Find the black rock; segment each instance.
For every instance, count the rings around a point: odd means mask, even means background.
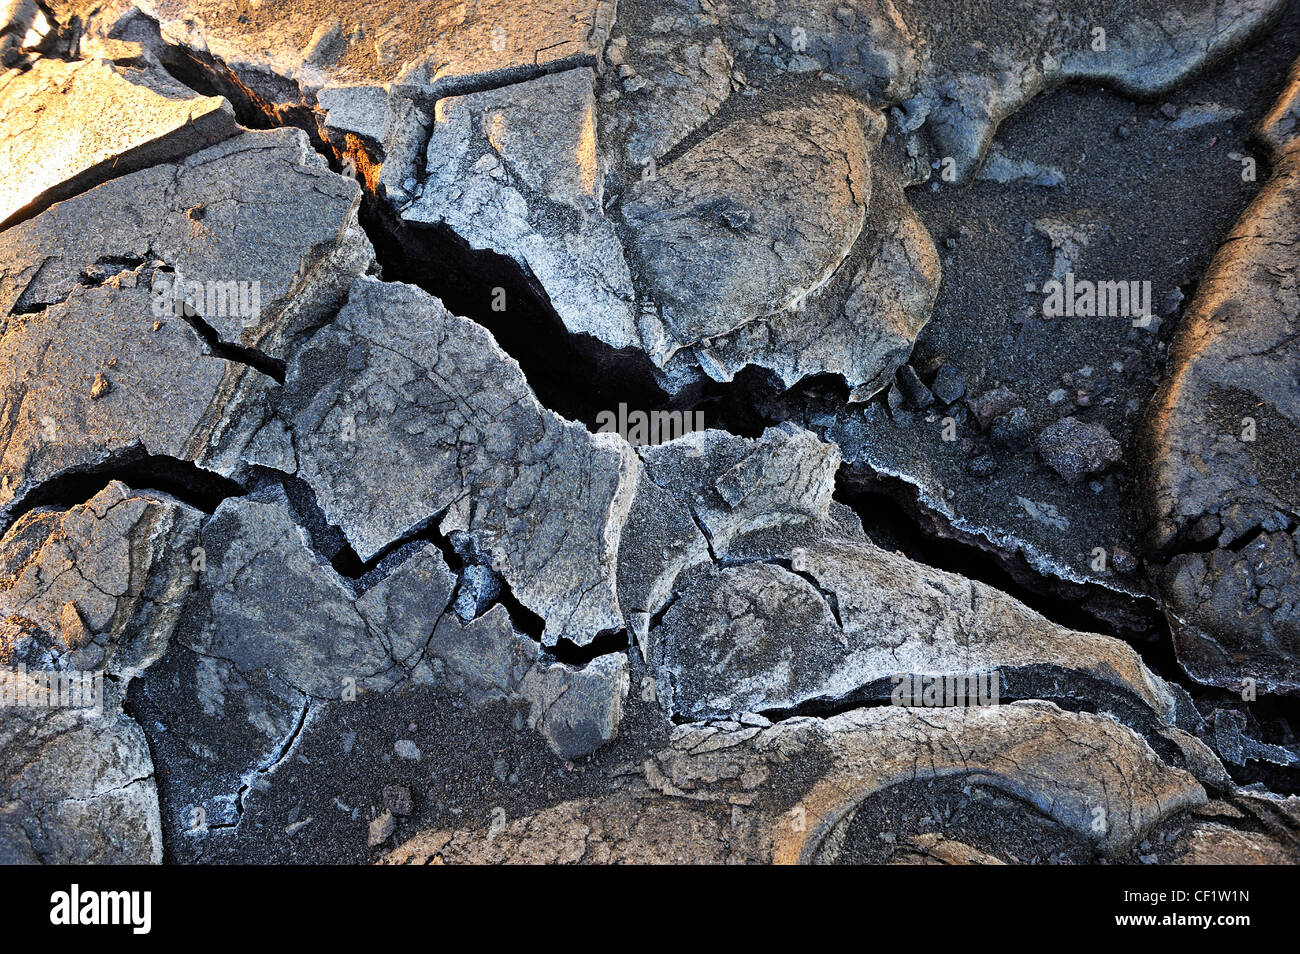
[[[1015,393],[1003,386],[998,386],[972,398],[967,398],[967,404],[975,415],[982,430],[987,430],[992,421],[997,417],[1008,412],[1021,403]]]
[[[899,387],[895,384],[888,389],[886,400],[890,415],[894,422],[900,424],[910,423],[911,415],[904,406],[904,399]]]
[[[383,805],[393,816],[408,817],[413,811],[413,802],[410,790],[406,786],[390,785],[383,788]]]
[[[1032,423],[1025,407],[1017,407],[993,420],[989,430],[990,436],[995,446],[1008,450],[1021,450],[1028,446],[1032,436]]]
[[[1057,421],[1045,428],[1038,436],[1037,449],[1044,462],[1069,483],[1077,483],[1089,474],[1102,472],[1120,459],[1121,448],[1103,425],[1085,423],[1072,416]]]
[[[897,379],[903,395],[909,406],[915,409],[922,409],[934,405],[934,394],[925,385],[915,371],[910,365],[902,365],[897,374]]]
[[[950,405],[961,399],[966,394],[966,382],[964,372],[952,365],[945,364],[940,367],[936,373],[930,389],[936,398],[944,405]]]

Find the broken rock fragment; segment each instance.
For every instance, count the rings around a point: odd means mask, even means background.
[[[1010,823],[1021,831],[1037,831],[1044,842],[1043,856],[1066,845],[1080,847],[1082,859],[1123,858],[1152,829],[1206,803],[1206,792],[1193,775],[1164,763],[1135,732],[1105,717],[1064,712],[1053,705],[1037,702],[987,708],[922,710],[897,707],[862,709],[825,719],[798,719],[763,727],[727,722],[678,726],[671,741],[609,795],[559,804],[530,816],[509,819],[488,838],[482,829],[426,831],[389,853],[384,863],[622,862],[719,862],[834,863],[863,849],[853,822],[879,802],[921,786],[951,782],[958,801],[986,792],[1006,801]],[[1007,838],[990,838],[977,822],[967,836],[972,850],[1010,862]],[[920,827],[898,834],[925,837],[934,829]]]
[[[1044,462],[1070,484],[1077,483],[1087,476],[1101,472],[1118,462],[1121,456],[1121,448],[1103,425],[1087,423],[1073,417],[1066,417],[1048,426],[1038,436],[1037,449]]]
[[[0,748],[0,860],[4,863],[160,863],[163,843],[154,768],[144,732],[122,709],[126,684],[162,656],[190,584],[190,548],[196,540],[200,514],[166,495],[133,491],[115,480],[84,504],[65,509],[37,508],[21,516],[0,541]]]
[[[621,206],[621,215],[634,233],[634,256],[660,302],[665,335],[664,360],[680,350],[793,306],[825,282],[849,252],[863,226],[871,188],[869,149],[883,131],[880,119],[847,97],[824,95],[808,106],[777,109],[760,121],[736,122],[695,146],[647,180],[635,184]],[[774,203],[768,184],[788,180],[795,190]]]
[[[643,348],[661,369],[670,391],[703,375],[725,382],[749,364],[769,368],[788,386],[817,373],[841,373],[860,400],[887,384],[927,319],[938,287],[939,265],[930,237],[902,198],[896,176],[875,168],[872,154],[884,130],[883,117],[845,94],[818,91],[803,105],[778,103],[764,115],[730,123],[629,187],[618,209],[628,230],[631,261],[652,292],[654,308],[642,308],[639,318]]]
[[[1237,691],[1294,692],[1299,688],[1293,663],[1300,651],[1300,542],[1293,532],[1262,533],[1240,551],[1225,547],[1208,553],[1192,552],[1175,555],[1159,574],[1181,666],[1194,678]]]
[[[790,424],[767,429],[758,439],[745,439],[717,430],[695,432],[662,445],[640,448],[644,468],[621,540],[618,561],[618,596],[630,628],[644,650],[650,618],[666,606],[684,572],[712,561],[783,555],[796,543],[831,530],[852,533],[854,521],[832,498],[839,459],[837,448]]]
[[[135,721],[121,712],[120,693],[109,683],[110,698],[99,712],[82,709],[6,706],[0,730],[0,864],[159,864],[163,856],[163,839],[154,769],[145,735]]]
[[[210,354],[200,336],[181,318],[157,323],[151,313],[152,294],[136,281],[142,276],[133,269],[94,288],[73,284],[63,299],[33,313],[11,317],[0,342],[0,512],[7,513],[44,480],[143,454],[174,458],[227,475],[239,470],[238,454],[255,429],[256,406],[273,381],[251,368]],[[92,393],[97,374],[111,375],[112,389],[96,398]]]
[[[634,319],[634,289],[619,239],[603,213],[603,170],[597,142],[593,71],[576,68],[490,91],[439,100],[423,166],[426,172],[417,198],[402,211],[403,220],[419,225],[445,225],[476,249],[492,249],[513,259],[537,280],[569,332],[590,335],[620,349],[639,342]]]
[[[396,0],[345,0],[332,6],[325,17],[317,10],[265,4],[240,9],[215,0],[162,0],[148,4],[149,16],[159,24],[164,43],[208,55],[261,95],[277,93],[282,103],[286,92],[275,76],[291,78],[299,89],[310,92],[328,84],[361,83],[389,86],[433,100],[477,87],[499,86],[569,66],[595,65],[614,19],[614,4],[601,0],[560,0],[556,3],[518,7],[499,0],[480,3],[471,11],[450,0],[437,0],[416,11]],[[132,14],[99,20],[109,32],[130,30]]]
[[[176,642],[196,653],[201,667],[215,661],[236,678],[257,682],[269,678],[291,688],[305,700],[335,700],[366,691],[385,691],[405,681],[442,682],[460,690],[476,706],[498,699],[522,699],[530,705],[529,720],[562,758],[584,756],[616,736],[628,683],[626,653],[599,656],[581,670],[549,659],[533,640],[516,632],[503,605],[465,623],[450,609],[456,582],[436,548],[426,545],[413,551],[378,582],[359,594],[313,552],[304,530],[293,521],[281,497],[266,501],[232,500],[223,504],[203,528],[209,568],[187,608]]]
[[[1237,690],[1252,679],[1273,692],[1300,692],[1295,672],[1300,653],[1300,634],[1295,616],[1296,522],[1300,509],[1300,485],[1292,462],[1300,431],[1300,300],[1295,287],[1296,263],[1292,248],[1300,231],[1300,192],[1297,188],[1300,148],[1294,117],[1300,97],[1300,73],[1293,69],[1287,88],[1262,127],[1261,137],[1273,150],[1274,172],[1227,238],[1201,282],[1170,349],[1170,373],[1149,406],[1142,453],[1147,475],[1147,507],[1154,526],[1150,540],[1156,551],[1174,554],[1160,578],[1179,660],[1200,681]]]
[[[173,165],[159,165],[107,182],[0,233],[0,401],[0,507],[8,508],[45,479],[141,455],[172,457],[230,477],[242,470],[241,453],[264,416],[259,409],[276,381],[273,355],[320,322],[339,304],[347,282],[373,264],[373,251],[356,222],[360,194],[356,184],[330,172],[297,130],[239,135]],[[221,347],[222,343],[260,349],[251,355]]]
[[[414,544],[391,554],[382,577],[360,590],[319,555],[307,530],[296,523],[282,491],[272,485],[251,496],[226,500],[203,525],[204,568],[200,573],[182,572],[185,596],[168,652],[142,676],[142,693],[166,730],[152,739],[165,750],[170,775],[162,809],[169,827],[186,839],[189,852],[242,826],[250,795],[282,785],[281,766],[292,762],[294,747],[313,724],[364,696],[411,686],[443,686],[456,692],[475,710],[495,701],[519,706],[558,758],[576,760],[616,737],[628,688],[627,657],[621,653],[599,657],[581,669],[554,661],[530,638],[517,632],[505,607],[498,604],[466,623],[451,608],[457,581],[435,546]],[[411,740],[398,739],[394,751],[397,758],[419,760],[419,749]]]
[[[0,665],[13,666],[22,663],[37,669],[64,660],[78,669],[129,675],[142,671],[163,652],[192,582],[193,547],[198,544],[199,512],[163,494],[134,492],[115,480],[87,503],[65,510],[40,508],[23,515],[0,540],[0,575],[7,583],[0,591]]]
[[[13,132],[0,141],[0,162],[8,172],[0,186],[0,221],[9,220],[23,208],[40,208],[77,193],[109,177],[120,176],[154,164],[173,161],[234,135],[237,130],[231,105],[219,97],[200,97],[155,65],[131,67],[93,59],[70,62],[52,58],[40,58],[24,71],[13,70],[0,77],[0,123]]]
[[[550,645],[562,637],[584,646],[600,632],[622,628],[614,585],[619,536],[634,493],[638,466],[634,453],[616,434],[593,434],[539,406],[519,368],[480,326],[449,314],[439,301],[414,287],[362,279],[333,324],[313,337],[289,369],[283,411],[291,422],[303,478],[311,484],[329,521],[340,526],[363,560],[435,518],[444,533],[466,530],[480,551],[491,554],[520,602],[547,620],[545,639]]]
[[[580,670],[558,663],[535,665],[520,684],[519,693],[530,702],[529,723],[541,733],[557,756],[570,760],[588,754],[616,736],[629,686],[628,659],[624,652],[601,655]]]
[[[54,206],[38,216],[0,233],[0,307],[5,315],[28,314],[65,300],[77,285],[99,286],[111,277],[147,266],[158,272],[151,284],[153,298],[137,317],[178,323],[186,307],[223,342],[253,348],[280,358],[287,342],[319,325],[342,302],[351,279],[373,265],[373,249],[356,222],[361,193],[356,183],[331,172],[299,130],[284,129],[243,133],[174,164],[159,165],[114,180]]]
[[[712,554],[721,559],[761,552],[767,537],[782,537],[805,527],[820,528],[833,520],[835,476],[840,463],[839,448],[790,423],[767,429],[758,439],[745,439],[717,430],[697,431],[665,444],[641,449],[648,479],[688,507],[707,538]]]
[[[650,634],[650,659],[659,671],[669,712],[693,719],[731,716],[746,712],[790,711],[811,702],[842,704],[846,699],[893,699],[907,705],[925,705],[919,687],[958,688],[964,705],[995,703],[1003,696],[1051,698],[1072,681],[1089,684],[1094,698],[1108,697],[1115,710],[1131,709],[1126,718],[1172,724],[1180,718],[1177,695],[1122,641],[1058,627],[997,590],[881,550],[865,540],[826,539],[791,548],[787,566],[763,562],[714,568],[687,578],[679,596]]]
[[[203,527],[206,568],[192,597],[175,639],[204,658],[225,661],[246,677],[260,671],[269,672],[305,696],[322,699],[338,698],[351,689],[386,689],[405,677],[422,659],[424,647],[449,602],[455,581],[435,548],[426,545],[358,598],[336,572],[318,559],[281,498],[263,502],[236,497],[223,503]]]

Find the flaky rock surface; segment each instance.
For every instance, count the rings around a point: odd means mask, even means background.
[[[1274,172],[1215,257],[1171,349],[1171,371],[1149,409],[1145,451],[1153,546],[1174,554],[1161,579],[1180,660],[1197,679],[1232,689],[1257,682],[1271,691],[1300,692],[1296,671],[1300,650],[1296,516],[1300,511],[1300,486],[1291,458],[1300,430],[1300,301],[1297,295],[1294,245],[1300,232],[1300,141],[1293,118],[1300,98],[1300,74],[1294,68],[1288,86],[1261,128],[1261,136],[1273,153]]]
[[[215,0],[56,0],[10,4],[0,15],[0,407],[0,863],[477,863],[1284,864],[1300,859],[1294,708],[1300,590],[1296,487],[1295,179],[1300,18],[1280,0],[935,4],[932,0],[624,0],[220,3]],[[1055,308],[1053,283],[1108,290]]]

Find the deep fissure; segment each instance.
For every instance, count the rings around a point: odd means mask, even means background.
[[[136,492],[159,491],[203,512],[210,513],[225,499],[244,495],[247,490],[236,481],[201,467],[191,462],[168,456],[147,454],[141,447],[113,453],[103,462],[67,470],[42,482],[13,503],[0,530],[0,536],[26,514],[38,508],[66,509],[84,504],[113,481],[120,481]]]

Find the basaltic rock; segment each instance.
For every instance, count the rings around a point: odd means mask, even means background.
[[[1161,574],[1161,586],[1180,662],[1197,680],[1229,688],[1295,693],[1300,690],[1295,668],[1300,655],[1300,629],[1296,516],[1300,511],[1300,484],[1291,461],[1300,430],[1300,299],[1295,288],[1296,261],[1289,248],[1300,231],[1300,145],[1295,118],[1300,100],[1300,74],[1294,67],[1286,90],[1261,127],[1261,137],[1273,152],[1274,173],[1234,228],[1202,280],[1170,350],[1170,371],[1148,410],[1143,457],[1147,474],[1153,548],[1171,556]]]

